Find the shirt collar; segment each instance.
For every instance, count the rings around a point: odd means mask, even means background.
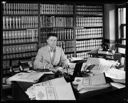
[[[56,50],[56,46],[53,50],[49,45],[48,47],[50,52],[55,52]]]

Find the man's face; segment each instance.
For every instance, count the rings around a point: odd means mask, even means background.
[[[48,45],[53,48],[56,47],[57,41],[57,37],[53,36],[52,36],[48,38],[47,41]]]

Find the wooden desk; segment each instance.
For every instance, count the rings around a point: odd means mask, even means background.
[[[115,102],[117,99],[117,102],[122,100],[122,97],[123,99],[125,92],[124,94],[125,90],[123,89],[118,90],[117,88],[111,87],[106,88],[101,90],[90,91],[86,93],[81,94],[76,91],[75,87],[71,82],[71,85],[73,89],[74,94],[76,98],[76,100],[80,101],[82,100],[90,102],[95,100],[99,101],[108,100],[106,101],[111,101],[111,99],[114,99]],[[30,100],[25,92],[29,87],[33,85],[33,83],[21,82],[13,82],[12,87],[13,93],[13,97],[15,97],[15,100],[22,101],[28,101]],[[44,78],[44,82],[48,76],[47,74],[46,77],[42,77]],[[113,95],[111,96],[110,94],[112,93]],[[119,97],[117,98],[112,98],[114,97]],[[117,93],[118,92],[120,93]]]

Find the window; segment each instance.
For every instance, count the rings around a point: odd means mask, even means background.
[[[123,53],[121,54],[125,54],[126,44],[126,6],[125,5],[121,5],[117,7],[117,16],[118,14],[117,20],[118,26],[117,27],[118,33],[117,40],[118,48],[118,52]]]

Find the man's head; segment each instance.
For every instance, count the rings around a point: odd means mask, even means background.
[[[52,48],[55,48],[57,43],[57,34],[53,33],[49,33],[47,36],[47,41],[48,45]]]

